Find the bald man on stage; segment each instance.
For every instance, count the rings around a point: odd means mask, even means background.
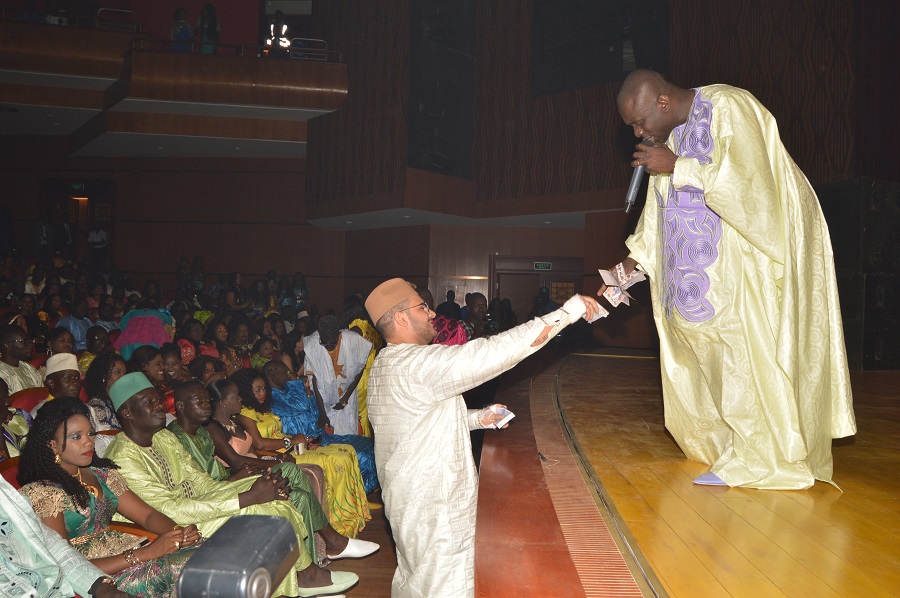
[[[831,439],[855,434],[856,428],[829,232],[814,191],[781,142],[775,118],[748,91],[722,84],[682,90],[653,71],[637,70],[627,77],[618,96],[619,113],[636,136],[648,141],[638,144],[632,166],[644,165],[651,175],[646,203],[634,234],[626,240],[631,255],[621,264],[628,274],[638,265],[650,278],[654,316],[659,336],[666,427],[689,458],[711,465],[711,472],[696,479],[695,483],[773,489],[805,489],[818,480],[832,483]]]

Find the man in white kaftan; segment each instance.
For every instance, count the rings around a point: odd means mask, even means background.
[[[490,338],[482,338],[458,346],[428,345],[436,334],[430,322],[436,316],[419,297],[412,285],[400,279],[392,279],[377,287],[366,301],[366,308],[388,345],[377,355],[369,377],[369,414],[376,440],[375,450],[386,513],[396,543],[398,566],[392,582],[392,598],[465,598],[474,595],[474,543],[478,481],[470,444],[470,430],[489,427],[503,417],[489,410],[467,410],[461,393],[504,372],[541,347],[565,327],[580,318],[593,319],[600,307],[593,298],[574,296],[561,309]]]
[[[711,471],[695,482],[773,489],[804,489],[817,480],[832,482],[831,440],[856,433],[831,246],[827,226],[812,187],[781,144],[775,119],[749,92],[722,84],[687,90],[676,87],[652,71],[636,71],[627,78],[619,95],[619,113],[642,141],[633,166],[644,165],[652,174],[647,201],[635,232],[626,242],[632,254],[622,263],[628,273],[638,264],[650,277],[654,315],[659,334],[666,427],[688,457],[711,465]]]
[[[353,331],[339,329],[336,316],[324,316],[319,320],[318,330],[304,340],[305,355],[304,367],[306,375],[312,376],[311,385],[317,397],[337,435],[359,435],[359,411],[357,386],[365,369],[372,343]]]

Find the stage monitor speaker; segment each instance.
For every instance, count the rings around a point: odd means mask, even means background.
[[[268,598],[286,576],[293,573],[293,567],[299,557],[299,547],[294,529],[286,519],[280,517],[257,515],[242,515],[231,518],[204,543],[187,562],[178,581],[178,595],[183,598]]]

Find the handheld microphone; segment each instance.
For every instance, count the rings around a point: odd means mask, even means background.
[[[626,193],[625,206],[625,212],[628,213],[635,202],[637,193],[646,169],[644,163],[635,168],[628,188]],[[646,145],[652,145],[652,143],[649,139],[645,139],[641,142]]]

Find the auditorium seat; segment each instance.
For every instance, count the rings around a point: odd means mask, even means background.
[[[42,401],[49,396],[49,390],[45,387],[35,387],[37,388],[24,389],[9,396],[9,405],[14,408],[29,412]]]
[[[16,478],[18,473],[18,465],[19,457],[16,456],[0,462],[0,473],[2,473],[2,477],[11,484],[14,488],[18,489],[20,486]]]

